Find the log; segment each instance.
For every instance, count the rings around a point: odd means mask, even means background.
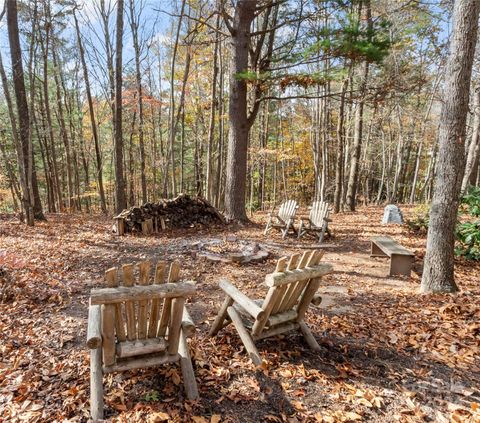
[[[159,223],[162,230],[164,231],[167,225],[173,228],[180,227],[190,227],[193,225],[198,225],[225,224],[225,219],[217,209],[204,199],[199,197],[191,197],[185,194],[181,194],[175,198],[170,200],[162,200],[157,203],[147,203],[124,210],[115,218],[116,222],[122,220],[124,227],[124,232],[152,233],[154,229],[158,232]]]

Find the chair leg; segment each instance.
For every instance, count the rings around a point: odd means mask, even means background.
[[[297,238],[300,239],[303,235],[304,234],[303,231],[303,225],[304,227],[303,221],[301,221],[298,231]]]
[[[271,225],[272,217],[270,216],[265,229],[264,231],[264,235],[268,235],[267,234],[271,229]]]
[[[282,239],[286,239],[284,238],[286,237],[291,226],[291,221],[288,221],[284,229],[281,229],[282,235]]]
[[[180,361],[186,395],[189,400],[193,400],[198,399],[199,395],[196,381],[192,363],[188,348],[187,339],[182,329],[180,336],[179,347]]]
[[[102,347],[90,351],[90,402],[91,416],[93,421],[103,420],[104,411],[103,394],[103,382],[102,359]]]
[[[312,350],[316,351],[320,351],[321,349],[319,345],[313,335],[310,329],[306,324],[304,321],[301,321],[300,323],[299,321],[300,329],[307,343]]]
[[[227,296],[224,301],[215,319],[209,332],[209,336],[215,336],[224,326],[225,328],[224,322],[227,316],[227,309],[232,305],[234,301],[231,297]]]
[[[319,238],[319,243],[322,243],[324,239],[325,233],[329,233],[328,226],[328,225],[326,222],[322,225],[322,229]]]
[[[262,360],[258,351],[250,335],[244,326],[242,320],[240,316],[234,308],[231,305],[227,310],[227,311],[246,349],[252,361],[256,366],[260,366],[262,364]]]

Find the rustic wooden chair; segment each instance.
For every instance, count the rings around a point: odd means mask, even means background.
[[[290,229],[295,232],[294,221],[295,217],[298,207],[296,200],[288,200],[281,204],[277,213],[274,212],[275,206],[272,210],[269,215],[269,219],[265,228],[264,235],[265,235],[273,228],[281,231],[283,240],[287,235]]]
[[[298,230],[298,238],[300,238],[306,234],[312,234],[318,237],[319,243],[322,243],[326,233],[331,237],[331,233],[328,227],[328,223],[332,220],[329,217],[330,210],[329,209],[329,203],[320,201],[315,201],[311,207],[308,219],[301,219],[300,226]]]
[[[187,344],[186,337],[193,334],[195,327],[184,305],[186,297],[193,295],[195,291],[194,282],[179,281],[180,265],[174,261],[167,270],[166,262],[160,261],[156,265],[154,279],[150,279],[151,261],[143,261],[138,264],[139,277],[137,282],[134,274],[135,266],[131,264],[123,265],[121,269],[121,279],[117,268],[108,269],[105,274],[106,288],[95,289],[91,290],[88,322],[87,345],[90,349],[91,416],[94,421],[103,419],[103,374],[108,373],[155,366],[171,362],[180,362],[187,397],[192,400],[198,397],[197,385]]]
[[[253,301],[235,287],[226,279],[222,279],[219,284],[221,288],[227,295],[210,330],[210,336],[214,336],[224,327],[230,323],[233,323],[251,359],[255,365],[261,365],[262,361],[254,341],[266,338],[290,331],[299,329],[310,347],[315,350],[321,349],[304,320],[304,316],[318,289],[321,282],[321,277],[331,272],[333,267],[329,264],[319,263],[323,255],[323,251],[304,252],[302,256],[295,254],[289,258],[285,257],[278,260],[275,272],[267,275],[264,282],[269,288],[267,295],[263,301]]]

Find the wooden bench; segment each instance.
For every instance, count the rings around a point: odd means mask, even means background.
[[[371,257],[390,257],[390,276],[401,275],[410,276],[411,271],[414,258],[414,254],[399,244],[391,238],[386,236],[376,236],[371,238]]]

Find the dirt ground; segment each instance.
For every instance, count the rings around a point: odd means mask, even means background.
[[[382,207],[365,207],[352,214],[334,215],[330,226],[334,237],[326,240],[324,261],[333,264],[334,272],[323,279],[321,306],[311,306],[306,319],[322,348],[320,353],[311,351],[299,334],[293,334],[257,343],[266,364],[259,370],[251,364],[233,327],[229,326],[212,339],[206,334],[224,297],[216,282],[224,275],[249,296],[261,298],[265,295],[264,276],[273,271],[277,258],[317,246],[313,239],[280,238],[279,234],[263,235],[265,215],[256,214],[251,225],[164,231],[161,235],[116,237],[110,232],[111,221],[102,217],[50,215],[47,221],[29,229],[8,216],[0,217],[0,288],[3,300],[0,306],[0,421],[87,421],[89,414],[89,354],[85,344],[89,289],[102,285],[103,273],[107,268],[144,259],[179,260],[182,266],[182,277],[197,281],[197,295],[187,304],[198,328],[190,343],[201,399],[195,402],[185,401],[179,367],[170,366],[110,375],[104,377],[106,418],[121,422],[191,421],[196,422],[343,422],[347,421],[388,422],[395,421],[480,422],[480,263],[457,260],[456,280],[461,290],[457,295],[420,295],[419,288],[426,236],[410,233],[405,226],[380,224],[383,211]],[[240,265],[208,262],[194,253],[198,241],[232,235],[240,239],[264,243],[271,255],[264,263]],[[370,236],[387,234],[415,253],[414,271],[410,278],[388,277],[388,259],[369,258]],[[403,210],[407,219],[412,210],[406,206]]]

